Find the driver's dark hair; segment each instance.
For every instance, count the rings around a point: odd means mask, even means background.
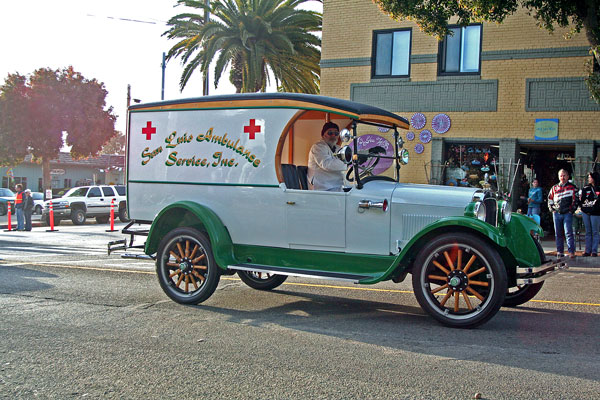
[[[321,132],[321,136],[323,136],[328,129],[334,128],[338,130],[339,132],[339,126],[336,124],[332,122],[328,122],[324,124]]]

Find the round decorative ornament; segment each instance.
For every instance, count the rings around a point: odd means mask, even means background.
[[[419,154],[423,153],[424,149],[424,148],[423,144],[419,143],[415,145],[414,149],[417,154]]]
[[[450,128],[451,126],[451,121],[449,116],[445,114],[438,114],[432,118],[432,127],[434,131],[440,134],[446,133]]]
[[[432,138],[432,134],[431,131],[430,131],[426,129],[426,130],[421,131],[419,137],[420,137],[420,141],[425,144],[430,142]]]
[[[415,113],[411,118],[411,125],[416,129],[421,129],[425,126],[426,122],[426,118],[424,114],[420,113]]]
[[[383,133],[387,133],[390,129],[388,128],[382,127],[378,127],[379,132]]]
[[[410,131],[406,133],[406,139],[410,141],[414,140],[415,136],[414,132]]]

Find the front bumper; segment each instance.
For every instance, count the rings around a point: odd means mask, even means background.
[[[517,279],[516,281],[517,285],[522,285],[539,283],[564,270],[568,269],[567,262],[567,257],[563,257],[558,259],[549,261],[546,262],[537,267],[518,267],[516,270]]]
[[[54,218],[59,218],[61,219],[66,218],[70,218],[71,213],[71,209],[69,208],[61,208],[59,209],[55,209],[53,210]],[[50,217],[49,216],[49,212],[48,208],[44,208],[43,212],[42,213],[42,218]]]

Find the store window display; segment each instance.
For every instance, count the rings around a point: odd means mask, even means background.
[[[490,144],[473,145],[451,144],[447,146],[446,155],[446,167],[444,184],[451,186],[478,187],[486,189],[497,190],[497,177],[498,147]]]

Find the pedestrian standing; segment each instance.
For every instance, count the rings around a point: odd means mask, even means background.
[[[31,195],[31,190],[27,188],[24,192],[23,203],[23,209],[25,224],[25,231],[32,231],[32,224],[31,219],[34,205],[34,201]]]
[[[575,185],[569,181],[569,174],[566,170],[562,169],[558,172],[559,183],[553,186],[550,191],[548,197],[548,206],[553,215],[557,253],[558,257],[564,257],[564,249],[565,231],[566,233],[567,245],[569,254],[571,258],[575,258],[575,243],[573,227],[573,214],[577,207],[578,202],[577,189]]]
[[[20,231],[24,230],[24,225],[23,202],[23,188],[21,184],[17,184],[15,188],[17,192],[15,202],[15,208],[17,220],[17,230]]]
[[[583,256],[591,256],[596,257],[598,254],[598,248],[600,240],[600,174],[597,172],[589,172],[587,176],[588,180],[588,184],[582,190],[580,197],[581,210],[585,228],[585,252]]]
[[[533,179],[532,186],[529,190],[528,195],[528,207],[527,216],[531,217],[535,214],[539,216],[541,212],[541,206],[543,199],[542,189],[539,185],[538,179]]]

